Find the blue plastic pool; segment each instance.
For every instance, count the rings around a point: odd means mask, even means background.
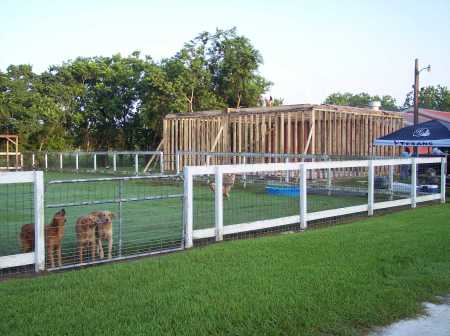
[[[265,189],[268,194],[272,195],[285,196],[298,197],[299,195],[299,187],[294,186],[276,185],[267,185]]]

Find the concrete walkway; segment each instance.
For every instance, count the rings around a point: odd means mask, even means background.
[[[392,325],[378,330],[368,335],[373,336],[422,336],[426,335],[439,336],[450,336],[450,295],[442,299],[442,304],[424,303],[426,314],[415,319],[405,320],[392,324]]]

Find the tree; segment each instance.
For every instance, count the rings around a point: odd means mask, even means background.
[[[450,91],[447,87],[438,85],[439,86],[430,86],[421,88],[419,92],[419,107],[424,108],[437,110],[444,111],[450,111]],[[407,95],[405,100],[404,107],[406,109],[414,106],[414,94],[411,90]]]
[[[372,96],[367,93],[354,94],[346,92],[347,93],[334,93],[329,95],[325,100],[324,104],[337,105],[349,106],[358,107],[368,107],[369,103],[375,101],[379,101],[381,104],[381,109],[391,111],[398,111],[395,98],[389,95],[377,96],[379,95]]]

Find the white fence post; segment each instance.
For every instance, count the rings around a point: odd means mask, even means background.
[[[290,174],[288,169],[286,172],[285,181],[287,183],[289,183],[290,178]],[[286,164],[289,163],[289,158],[287,157],[286,156],[285,161]]]
[[[45,166],[46,171],[48,168],[48,153],[46,152],[44,156]]]
[[[42,171],[34,171],[34,210],[35,232],[35,271],[37,272],[41,271],[45,269],[45,227],[44,220],[45,222],[44,211],[44,180]]]
[[[307,178],[306,180],[307,175],[307,171],[306,167],[304,163],[302,163],[300,167],[299,178],[299,196],[300,208],[300,228],[303,230],[307,228]]]
[[[117,170],[117,154],[115,151],[113,154],[113,171],[116,172]]]
[[[97,169],[97,156],[95,153],[93,157],[94,171],[98,170]]]
[[[32,153],[32,167],[34,170],[35,166],[35,153]]]
[[[63,155],[61,152],[59,155],[59,162],[60,170],[63,170]]]
[[[164,174],[164,154],[161,150],[160,155],[160,173],[163,174]]]
[[[391,201],[393,198],[393,191],[394,173],[394,167],[393,165],[389,165],[389,175],[388,188],[390,195],[389,197]]]
[[[441,203],[445,203],[446,201],[446,181],[447,169],[446,164],[447,158],[445,157],[443,157],[441,161]]]
[[[79,169],[79,155],[78,151],[75,155],[75,167],[78,172]]]
[[[223,241],[223,175],[220,166],[216,167],[215,180],[215,219],[216,237],[216,241]]]
[[[247,176],[245,172],[243,175],[243,187],[246,188],[247,180]],[[245,166],[246,162],[246,156],[244,156],[243,159],[243,163]]]
[[[185,167],[184,172],[184,224],[185,248],[193,248],[193,175],[192,175],[189,167]]]
[[[135,174],[138,175],[139,173],[139,165],[138,154],[135,154]]]
[[[411,167],[411,206],[412,208],[416,208],[417,188],[417,165],[416,158],[414,157],[412,158],[411,159],[412,162]]]
[[[329,168],[327,170],[327,186],[328,192],[326,193],[330,196],[331,195],[332,179],[332,170],[333,169]]]
[[[368,214],[369,216],[373,216],[374,212],[374,174],[375,176],[374,168],[374,164],[372,160],[369,160],[368,171]]]
[[[177,175],[180,174],[180,154],[177,150],[176,155],[176,173]]]

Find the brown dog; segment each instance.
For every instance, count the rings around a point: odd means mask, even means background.
[[[105,239],[108,243],[108,258],[111,259],[112,257],[113,232],[112,220],[116,217],[113,213],[109,211],[94,211],[89,214],[97,218],[96,223],[97,223],[96,228],[97,250],[101,259],[105,258],[104,257],[103,244],[102,244]]]
[[[55,266],[54,259],[54,255],[55,251],[57,252],[58,264],[61,268],[62,264],[61,247],[61,242],[63,238],[64,234],[64,225],[66,222],[66,213],[64,209],[60,209],[54,216],[51,224],[45,226],[45,239],[47,252],[50,263],[52,268],[56,267]],[[35,233],[34,224],[26,224],[22,226],[20,236],[22,251],[24,253],[30,252],[34,250],[35,242]]]
[[[227,199],[228,199],[230,195],[231,189],[235,182],[235,175],[233,174],[224,174],[223,177],[223,196]],[[214,192],[215,192],[215,182],[210,182],[209,185],[210,189]]]
[[[83,252],[84,248],[91,247],[91,255],[92,261],[95,261],[96,239],[95,232],[97,224],[97,217],[90,215],[79,217],[76,221],[75,228],[78,244],[79,260],[82,265],[83,261]]]

